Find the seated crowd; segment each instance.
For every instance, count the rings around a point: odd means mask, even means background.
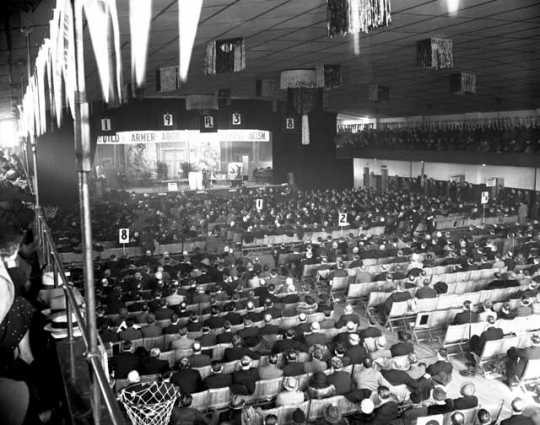
[[[371,189],[335,189],[302,191],[289,188],[242,189],[235,193],[219,194],[212,193],[198,194],[175,193],[159,194],[139,194],[113,191],[106,193],[104,199],[96,200],[93,210],[93,226],[96,242],[114,241],[119,228],[130,228],[130,245],[142,246],[144,250],[154,251],[158,244],[178,243],[189,240],[206,241],[206,250],[211,253],[219,252],[223,248],[222,239],[230,239],[239,242],[250,243],[267,235],[297,235],[302,239],[307,232],[338,230],[338,213],[347,213],[348,229],[369,228],[384,225],[390,234],[396,229],[411,232],[422,222],[432,226],[436,216],[460,215],[464,217],[481,218],[480,189],[469,184],[451,185],[447,188],[430,179],[424,187],[419,179],[391,178],[388,190],[381,192]],[[80,250],[80,240],[78,236],[79,216],[78,211],[63,211],[50,221],[59,250],[71,252]],[[486,206],[485,215],[491,217],[502,215],[516,215],[520,202],[528,202],[523,193],[508,189],[496,199],[491,199]],[[257,208],[257,199],[262,199],[262,209]]]
[[[540,130],[539,126],[529,127],[495,128],[487,127],[474,128],[438,129],[417,127],[389,129],[369,129],[355,133],[347,133],[339,134],[336,139],[338,148],[345,149],[352,147],[356,149],[387,149],[445,151],[491,152],[500,154],[509,153],[515,153],[536,154],[540,153]]]
[[[432,233],[403,238],[392,235],[313,241],[279,257],[275,268],[244,252],[229,249],[221,253],[193,252],[175,256],[166,253],[158,257],[148,255],[132,259],[114,257],[99,264],[96,273],[99,290],[98,321],[102,340],[111,348],[109,366],[119,391],[137,391],[159,380],[174,385],[180,393],[173,417],[175,424],[206,423],[239,424],[248,417],[253,424],[299,423],[346,424],[372,424],[413,423],[419,417],[446,413],[453,424],[469,424],[468,409],[473,409],[479,423],[490,424],[496,411],[479,406],[473,382],[465,382],[459,395],[450,396],[448,388],[455,372],[445,349],[439,349],[435,361],[418,360],[410,330],[400,330],[396,342],[372,316],[368,319],[349,303],[342,308],[335,301],[331,283],[337,278],[349,276],[348,270],[356,268],[351,278],[358,282],[389,281],[396,283],[382,309],[382,323],[394,304],[407,299],[423,300],[440,296],[448,290],[448,284],[424,279],[430,267],[449,265],[457,272],[487,268],[504,269],[504,274],[497,273],[487,287],[494,289],[517,287],[520,304],[515,307],[506,298],[501,309],[488,302],[476,307],[467,301],[452,320],[452,324],[486,322],[485,332],[470,339],[470,373],[474,371],[485,342],[505,337],[496,327],[499,320],[535,314],[540,310],[537,282],[540,278],[539,225],[513,225],[472,230]],[[528,347],[513,347],[507,355],[507,374],[509,386],[517,382],[540,341],[534,334]],[[401,267],[393,269],[381,267],[378,274],[364,264],[375,252]],[[516,418],[521,418],[525,403],[517,398],[512,404]],[[327,273],[305,274],[308,267],[317,265],[327,269]],[[279,409],[290,409],[291,416],[280,420]],[[321,401],[320,417],[313,417],[317,399]],[[535,423],[526,415],[523,424]]]

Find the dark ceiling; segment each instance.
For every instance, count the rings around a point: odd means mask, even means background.
[[[326,22],[326,0],[204,0],[188,83],[172,95],[213,92],[221,88],[230,88],[233,97],[249,98],[255,96],[255,80],[259,78],[279,78],[280,70],[298,67],[310,67],[323,63],[342,63],[344,86],[327,93],[327,108],[338,112],[360,115],[398,116],[539,108],[540,102],[540,87],[538,75],[540,64],[540,0],[461,0],[457,16],[448,16],[445,0],[392,0],[392,25],[360,37],[360,56],[354,56],[351,37],[328,39]],[[155,72],[158,67],[174,65],[178,60],[177,0],[154,0],[145,96],[155,96]],[[240,73],[206,77],[202,71],[206,43],[215,38],[245,37],[247,53],[247,70]],[[11,111],[10,94],[16,98],[21,89],[13,86],[20,83],[25,69],[24,37],[17,29],[17,19],[12,19],[14,82],[9,86],[5,39],[1,42],[0,75],[0,119]],[[450,71],[427,71],[416,66],[416,41],[432,36],[451,38],[454,43],[455,70]],[[24,20],[35,26],[32,35],[32,58],[40,41],[46,34],[53,0],[43,0],[34,13],[23,14]],[[449,93],[448,75],[457,71],[471,71],[477,74],[477,95],[457,96]],[[129,47],[128,0],[118,0],[123,49],[124,76],[129,76]],[[99,98],[99,83],[89,41],[87,37],[87,83],[90,98]],[[368,100],[368,88],[373,82],[390,87],[390,101],[375,104]]]

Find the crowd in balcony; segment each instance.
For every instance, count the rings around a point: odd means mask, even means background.
[[[437,129],[418,127],[387,129],[368,129],[354,133],[345,132],[336,136],[336,142],[338,149],[374,149],[445,151],[460,151],[504,154],[511,153],[534,154],[540,153],[540,127],[523,127],[498,128],[484,127],[473,128]]]

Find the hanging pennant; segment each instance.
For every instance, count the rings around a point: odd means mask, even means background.
[[[205,74],[210,75],[219,73],[238,72],[242,71],[246,69],[245,49],[244,38],[234,38],[232,39],[215,40],[207,44],[205,64]]]
[[[88,26],[99,75],[102,89],[103,98],[106,103],[122,100],[122,72],[121,63],[120,40],[116,0],[86,0],[84,3],[84,9]]]
[[[325,64],[316,66],[317,82],[317,87],[322,87],[326,89],[331,89],[339,87],[342,85],[341,65],[337,64]]]
[[[453,43],[451,39],[436,38],[432,37],[433,38],[417,41],[417,65],[424,68],[440,70],[443,69],[450,69],[454,67],[453,54]]]
[[[476,74],[471,72],[461,72],[457,73],[451,74],[449,79],[450,83],[450,92],[454,94],[462,95],[467,94],[476,94]]]
[[[179,37],[179,72],[180,80],[183,82],[187,81],[191,58],[201,12],[202,8],[203,0],[178,0],[178,15]]]
[[[129,17],[130,30],[131,68],[131,78],[135,83],[138,88],[144,84],[146,72],[146,65],[148,45],[150,30],[152,15],[152,0],[130,0],[129,9],[130,16]]]

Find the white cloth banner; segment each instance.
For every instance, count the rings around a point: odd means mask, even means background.
[[[152,14],[152,0],[130,0],[130,13],[129,20],[130,26],[131,68],[132,82],[136,83],[137,87],[142,86],[145,80],[147,54]]]

